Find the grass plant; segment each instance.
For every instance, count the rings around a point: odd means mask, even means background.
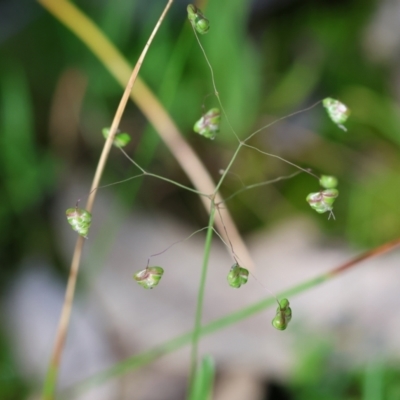
[[[193,330],[153,349],[134,356],[91,378],[64,393],[65,398],[125,373],[144,366],[159,357],[190,343],[191,347],[191,359],[188,398],[193,400],[210,399],[214,363],[208,358],[204,359],[199,368],[198,348],[201,337],[222,329],[278,303],[277,313],[273,325],[280,330],[286,329],[291,317],[291,310],[286,298],[310,289],[337,276],[365,260],[392,250],[400,245],[400,238],[373,249],[327,273],[261,301],[206,325],[202,323],[203,307],[213,232],[221,237],[237,266],[256,276],[256,271],[248,251],[227,209],[226,202],[243,191],[294,177],[300,173],[305,173],[314,177],[322,188],[319,192],[313,193],[309,200],[310,206],[320,213],[328,212],[333,216],[332,205],[338,194],[335,181],[328,176],[329,183],[310,169],[302,167],[278,155],[267,152],[252,144],[253,138],[269,127],[283,120],[316,107],[322,100],[307,108],[278,119],[253,132],[244,139],[234,129],[217,88],[217,82],[212,65],[200,40],[199,34],[205,34],[211,29],[205,16],[194,6],[188,6],[189,18],[198,44],[210,71],[213,90],[222,113],[237,144],[232,156],[216,184],[195,152],[184,139],[173,120],[147,86],[137,76],[151,42],[172,3],[168,2],[132,72],[127,62],[89,19],[82,14],[73,4],[63,0],[37,0],[51,13],[78,36],[99,59],[125,90],[108,133],[92,184],[85,210],[91,212],[104,169],[129,97],[135,102],[157,131],[192,182],[193,188],[148,171],[124,150],[120,150],[140,172],[124,181],[145,177],[160,179],[187,190],[200,197],[209,214],[206,234]],[[289,175],[246,186],[224,199],[220,194],[220,189],[244,147],[265,156],[275,158],[294,167],[297,171]],[[43,400],[52,400],[56,398],[57,379],[71,312],[81,256],[85,239],[79,235],[75,248],[66,290],[65,300],[43,391]],[[333,120],[341,129],[348,116],[348,110],[345,106],[346,118],[337,112],[343,104],[329,98],[336,108]],[[202,117],[206,128],[204,136],[213,139],[218,128],[216,120],[212,120],[212,132],[207,131],[211,126],[204,113]],[[212,118],[216,115],[214,110]]]

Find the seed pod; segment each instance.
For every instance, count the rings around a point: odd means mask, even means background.
[[[125,147],[131,140],[131,138],[129,134],[125,133],[116,133],[115,137],[114,135],[113,145],[119,148]],[[106,139],[108,138],[110,129],[108,128],[103,128],[102,131],[104,138]]]
[[[154,267],[147,267],[143,270],[136,273],[133,277],[138,283],[140,285],[146,289],[151,289],[158,285],[159,282],[164,272],[163,268],[156,266],[152,266]]]
[[[228,275],[227,278],[229,285],[234,288],[238,288],[242,285],[246,284],[248,280],[249,271],[247,269],[240,267],[237,263],[232,266]]]
[[[342,124],[346,122],[350,114],[349,108],[344,104],[339,101],[332,98],[325,98],[322,102],[324,107],[325,107],[329,116],[335,124],[337,124],[342,130],[347,131],[347,130]]]
[[[307,196],[306,200],[309,204],[316,212],[320,213],[331,212],[333,208],[332,206],[337,197],[339,193],[337,189],[331,188],[333,189],[328,189],[315,193],[311,193]]]
[[[66,214],[68,222],[73,227],[71,228],[86,239],[91,223],[92,215],[87,211],[76,207],[74,208],[70,208],[66,210]]]
[[[285,330],[292,317],[292,311],[290,307],[289,308],[289,303],[288,299],[285,298],[280,301],[276,312],[276,316],[272,319],[272,324],[276,329],[281,330]]]
[[[188,18],[192,25],[196,30],[199,34],[205,34],[209,31],[210,27],[210,25],[209,21],[196,6],[190,4],[187,6]]]
[[[319,182],[321,186],[325,189],[332,189],[337,187],[338,181],[336,177],[332,176],[322,175]]]
[[[220,118],[221,114],[219,108],[212,108],[196,122],[193,128],[194,131],[207,138],[213,140],[215,137],[217,132],[219,132]]]

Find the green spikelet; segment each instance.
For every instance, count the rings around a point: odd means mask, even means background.
[[[325,98],[322,102],[324,107],[325,107],[329,116],[334,123],[343,130],[347,131],[343,124],[348,118],[350,114],[349,108],[344,104],[339,101],[332,98]]]
[[[280,304],[277,309],[276,314],[272,321],[272,325],[278,330],[285,330],[287,327],[292,317],[292,311],[290,307],[289,306],[289,302],[287,298],[283,299],[279,302]]]
[[[212,108],[195,123],[193,130],[203,136],[211,140],[213,140],[219,131],[220,121],[221,114],[219,108]]]
[[[339,194],[338,190],[334,188],[328,189],[318,192],[314,193],[310,193],[306,198],[306,200],[309,204],[315,211],[319,213],[332,212],[333,208],[333,204]]]
[[[336,188],[337,184],[338,186],[338,181],[336,177],[332,176],[322,175],[319,182],[321,186],[325,189],[331,189]]]
[[[131,141],[131,137],[126,133],[116,133],[115,137],[114,135],[113,145],[116,147],[120,148],[124,147]],[[103,128],[102,131],[102,133],[105,139],[107,139],[109,135],[109,128]]]
[[[240,267],[237,263],[232,266],[228,275],[227,278],[229,285],[234,288],[238,288],[242,285],[246,284],[248,280],[249,271],[247,269]]]
[[[209,21],[196,6],[190,4],[187,6],[188,18],[189,20],[199,34],[205,34],[209,31],[210,27],[210,25]]]
[[[66,210],[67,219],[73,230],[77,232],[77,233],[87,239],[88,232],[91,224],[92,216],[88,211],[76,207],[74,208],[70,208]]]
[[[164,272],[163,268],[156,266],[152,266],[154,267],[147,267],[147,268],[136,273],[133,277],[137,282],[140,285],[146,289],[151,289],[158,285],[159,282]]]

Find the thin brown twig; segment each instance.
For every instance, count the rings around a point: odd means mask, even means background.
[[[343,264],[329,272],[327,274],[330,278],[341,273],[359,263],[365,260],[379,256],[392,250],[400,246],[400,238],[398,238],[393,240],[375,248],[366,252],[365,252],[351,260]]]

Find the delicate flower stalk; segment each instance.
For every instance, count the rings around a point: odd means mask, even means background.
[[[292,311],[290,307],[289,308],[289,303],[288,299],[285,298],[280,301],[279,300],[279,305],[276,312],[276,316],[274,317],[272,321],[272,325],[278,330],[285,330],[287,327],[292,317]]]
[[[338,190],[333,188],[334,189],[328,189],[315,193],[311,193],[307,196],[306,200],[313,209],[317,212],[321,214],[327,212],[332,212],[333,208],[333,204],[339,194]]]
[[[143,270],[136,273],[133,277],[137,282],[141,286],[146,289],[152,289],[156,286],[157,286],[164,272],[163,268],[162,268],[158,266],[154,266],[152,267],[147,267]]]
[[[203,136],[211,140],[215,139],[216,133],[220,132],[219,131],[221,115],[219,108],[212,108],[195,123],[193,130]]]
[[[248,280],[249,272],[247,269],[240,267],[237,263],[232,266],[228,275],[227,278],[229,285],[234,288],[240,288],[240,286],[246,284]]]
[[[67,219],[69,223],[74,231],[78,232],[78,234],[87,239],[88,232],[91,224],[92,217],[91,213],[86,210],[77,207],[73,208],[70,208],[66,210]]]
[[[340,128],[345,131],[348,129],[342,124],[346,122],[350,114],[350,109],[344,104],[337,100],[328,97],[322,101],[323,105],[326,109],[329,116],[334,123]]]
[[[205,34],[209,31],[210,27],[210,25],[209,21],[196,6],[190,4],[187,6],[188,18],[192,25],[199,34]]]
[[[131,140],[131,138],[129,134],[125,133],[119,133],[119,132],[115,134],[113,142],[113,145],[119,148],[125,147]],[[110,129],[108,128],[102,128],[102,133],[105,139],[107,139],[108,138]]]

